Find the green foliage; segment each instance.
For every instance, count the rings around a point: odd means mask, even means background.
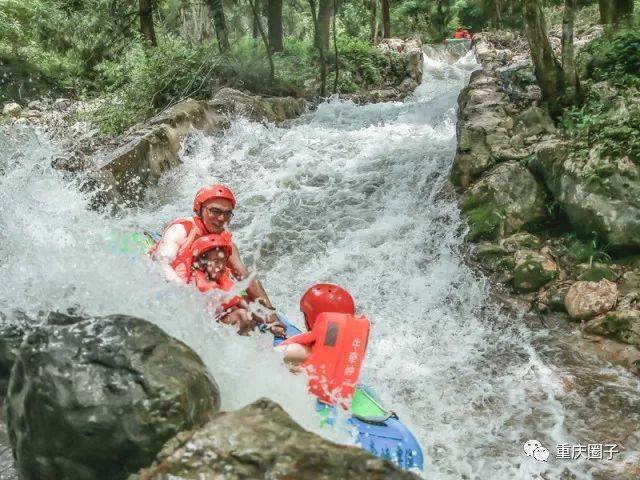
[[[594,231],[590,238],[579,237],[576,233],[572,232],[565,235],[565,240],[567,245],[567,249],[569,253],[578,263],[587,262],[591,264],[594,262],[610,262],[612,257],[606,252],[607,247],[601,243]]]
[[[640,24],[636,23],[624,28],[617,30],[611,35],[607,35],[589,44],[585,53],[589,58],[586,67],[586,76],[597,81],[607,80],[618,86],[640,87]]]

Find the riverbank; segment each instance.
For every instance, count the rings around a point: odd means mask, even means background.
[[[460,193],[460,205],[469,223],[468,239],[472,244],[472,262],[491,279],[498,304],[515,313],[530,315],[545,322],[568,322],[567,334],[580,339],[588,349],[607,361],[623,366],[636,374],[640,374],[640,262],[638,258],[640,205],[634,192],[640,191],[640,168],[628,156],[611,154],[595,145],[589,147],[579,136],[572,136],[545,112],[526,44],[510,32],[488,32],[477,36],[474,50],[483,69],[475,73],[459,97],[458,146],[450,178]],[[609,92],[613,106],[626,97],[623,91],[612,92],[609,83],[584,81],[583,86],[591,96]],[[601,27],[584,25],[577,33],[576,46],[583,48],[603,33]],[[551,30],[551,44],[559,47],[558,30]],[[617,107],[616,115],[625,115],[625,107]]]

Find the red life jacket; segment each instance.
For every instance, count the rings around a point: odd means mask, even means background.
[[[307,372],[309,391],[325,403],[332,404],[338,399],[345,401],[340,404],[346,408],[355,391],[368,340],[370,328],[370,322],[366,317],[332,312],[318,314],[313,330],[315,337],[310,356],[303,362],[303,366]]]
[[[465,38],[465,36],[464,31],[456,31],[453,38],[456,39],[460,39]]]
[[[187,236],[186,241],[181,245],[175,258],[170,264],[181,279],[188,283],[193,262],[192,247],[194,241],[198,238],[209,233],[201,219],[197,217],[179,218],[173,221],[165,228],[165,233],[168,228],[180,223],[185,229]],[[161,239],[147,252],[150,254],[154,253],[157,249]]]
[[[213,289],[218,289],[224,291],[230,291],[235,284],[231,278],[231,272],[229,268],[225,268],[225,270],[218,281],[210,281],[204,271],[196,270],[191,277],[199,291],[203,293]],[[227,309],[235,306],[240,302],[241,298],[240,296],[234,296],[232,299],[222,304],[223,309]]]

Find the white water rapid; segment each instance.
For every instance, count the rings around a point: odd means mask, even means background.
[[[203,358],[220,385],[224,409],[234,409],[265,395],[279,402],[305,427],[319,431],[302,378],[292,378],[270,350],[268,336],[238,337],[208,318],[202,296],[188,287],[166,284],[148,259],[120,253],[109,245],[115,234],[143,229],[158,230],[172,218],[188,214],[195,189],[217,180],[236,191],[239,206],[231,226],[246,263],[257,271],[276,307],[298,323],[297,300],[313,282],[332,281],[351,290],[360,311],[371,318],[373,326],[363,377],[415,432],[425,449],[425,479],[558,479],[570,472],[578,479],[615,478],[629,462],[639,462],[640,387],[636,377],[573,351],[570,342],[545,329],[532,329],[517,320],[502,317],[485,310],[486,283],[465,265],[461,254],[465,229],[454,197],[447,193],[447,177],[455,151],[456,98],[477,65],[470,53],[453,64],[426,57],[424,82],[406,102],[357,106],[349,102],[331,101],[288,126],[274,127],[238,119],[223,136],[193,136],[184,147],[183,165],[167,174],[158,186],[150,190],[144,206],[115,219],[87,210],[85,196],[49,164],[56,147],[30,129],[5,129],[0,135],[0,310],[16,308],[31,314],[76,306],[91,314],[129,313],[155,322],[194,348]],[[621,451],[612,461],[555,459],[556,444],[618,443]],[[523,454],[523,442],[536,438],[552,452],[549,462],[539,462]]]

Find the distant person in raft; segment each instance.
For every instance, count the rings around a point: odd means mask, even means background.
[[[229,188],[219,183],[199,189],[194,197],[193,208],[195,216],[191,217],[179,218],[171,222],[165,229],[160,240],[149,251],[153,259],[162,265],[164,273],[168,279],[180,282],[187,282],[189,277],[193,259],[191,250],[194,242],[199,238],[208,234],[220,234],[226,231],[226,227],[233,216],[233,211],[237,205],[235,197]],[[238,280],[243,280],[249,276],[249,271],[242,262],[237,246],[231,241],[231,253],[227,263],[232,274]],[[255,277],[246,290],[248,301],[256,301],[268,309],[275,310],[259,280]],[[283,336],[284,326],[279,323],[275,314],[267,315],[266,322],[271,325],[270,330],[277,336]]]
[[[370,321],[365,317],[355,315],[355,304],[351,295],[344,289],[338,285],[322,283],[314,285],[305,292],[300,301],[300,309],[304,315],[307,332],[296,335],[286,340],[275,348],[283,354],[283,360],[293,366],[292,371],[304,371],[308,377],[309,391],[327,404],[337,404],[347,409],[354,394],[365,354],[370,330]]]
[[[461,26],[460,26],[456,28],[456,31],[453,37],[455,39],[472,39],[472,37],[469,31],[465,28]]]

